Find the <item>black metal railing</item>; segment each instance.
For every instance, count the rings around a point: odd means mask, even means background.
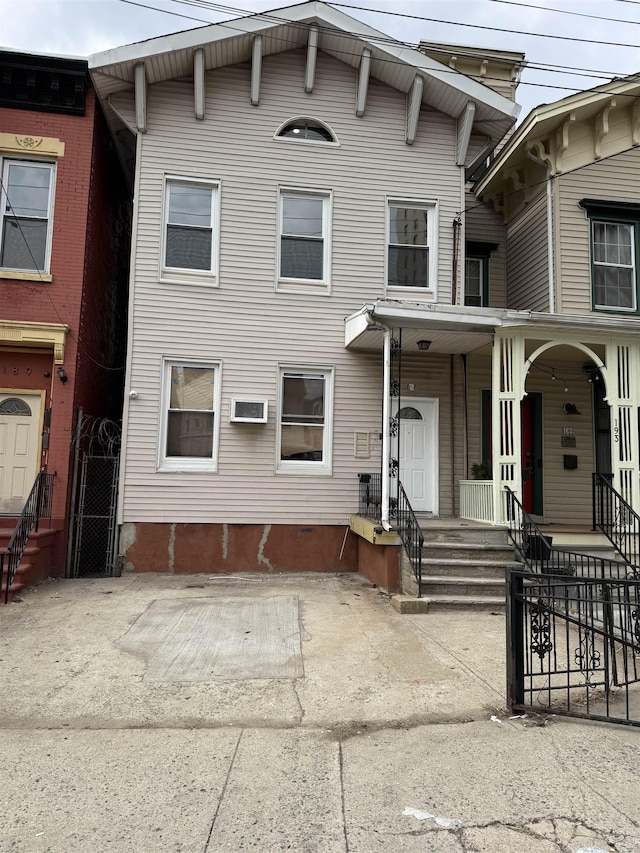
[[[0,553],[0,578],[5,578],[5,605],[8,601],[10,588],[23,555],[31,532],[39,529],[40,518],[52,518],[53,487],[56,474],[51,474],[41,471],[37,475],[24,507],[5,551]]]
[[[420,525],[408,499],[401,483],[398,483],[398,500],[396,513],[397,529],[402,541],[418,585],[418,597],[421,597],[422,555],[424,540]]]
[[[629,573],[640,577],[640,517],[612,485],[610,476],[594,472],[592,482],[593,527],[603,532],[627,564]]]
[[[518,711],[553,713],[640,726],[640,583],[637,579],[565,578],[542,576],[535,572],[510,569],[507,578],[507,693],[509,706]]]
[[[525,510],[515,494],[509,487],[505,487],[509,538],[517,550],[520,559],[532,573],[565,577],[587,578],[624,579],[628,574],[628,565],[622,561],[608,559],[585,553],[552,547],[552,537],[544,535],[530,516]]]
[[[379,521],[381,517],[382,497],[382,478],[381,473],[361,473],[358,475],[359,481],[359,503],[358,514]]]

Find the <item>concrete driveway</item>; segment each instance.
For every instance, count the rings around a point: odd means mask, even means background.
[[[493,853],[614,850],[624,853],[640,850],[635,730],[550,719],[510,720],[504,708],[504,617],[500,614],[436,614],[401,616],[392,609],[386,596],[355,575],[287,575],[283,576],[131,575],[115,579],[49,582],[25,594],[22,602],[0,609],[1,724],[0,851],[93,851],[297,851],[301,853],[391,851],[489,851]]]

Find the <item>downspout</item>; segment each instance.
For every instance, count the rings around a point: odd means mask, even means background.
[[[452,277],[452,304],[456,306],[458,297],[457,291],[458,275],[458,262],[460,235],[462,223],[460,215],[453,220],[453,254]]]
[[[548,175],[546,183],[547,205],[547,229],[548,251],[549,298],[549,313],[555,314],[555,277],[554,264],[553,235],[554,231],[553,226],[552,187],[552,176]]]
[[[382,449],[381,490],[381,525],[387,531],[391,529],[390,520],[390,473],[389,469],[390,457],[390,436],[389,432],[390,414],[391,357],[391,329],[383,326],[383,389],[382,422]]]

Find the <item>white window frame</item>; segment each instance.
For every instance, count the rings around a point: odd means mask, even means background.
[[[193,177],[182,175],[166,174],[164,178],[163,207],[162,216],[162,230],[160,244],[160,282],[174,284],[191,284],[211,286],[219,286],[219,249],[221,184],[220,180]],[[169,201],[170,189],[172,185],[207,187],[211,189],[211,228],[212,232],[211,249],[211,261],[209,270],[168,267],[166,263],[167,236],[169,209]]]
[[[478,255],[465,255],[464,282],[464,304],[469,307],[486,307],[484,296],[486,284],[485,277],[486,273],[487,259]],[[472,261],[479,263],[479,305],[475,306],[466,301],[468,297],[467,288],[467,264]]]
[[[385,258],[385,290],[391,293],[404,295],[417,294],[435,294],[437,289],[438,251],[438,201],[431,199],[415,199],[388,196],[386,200]],[[389,249],[391,245],[390,235],[391,219],[390,212],[392,207],[403,207],[424,210],[428,211],[427,228],[427,247],[429,251],[428,274],[429,287],[394,286],[389,285]]]
[[[276,272],[276,291],[282,291],[298,293],[312,293],[329,295],[331,291],[331,257],[332,190],[283,186],[278,186],[278,193]],[[320,199],[323,203],[322,223],[323,231],[323,279],[316,279],[290,278],[281,276],[281,249],[283,233],[283,223],[284,201],[285,197],[296,197]]]
[[[37,278],[41,275],[49,276],[51,259],[54,203],[57,166],[55,161],[34,160],[26,157],[0,155],[0,174],[2,178],[2,187],[0,191],[0,258],[2,251],[2,244],[5,220],[7,213],[8,172],[11,165],[16,164],[48,169],[50,173],[49,195],[47,213],[47,232],[45,250],[44,268],[41,270],[34,268],[0,267],[1,270],[13,273],[23,274],[27,276]]]
[[[276,434],[276,473],[281,474],[308,475],[322,475],[327,476],[332,474],[333,423],[334,377],[335,372],[333,367],[308,365],[280,364],[278,375],[277,415]],[[322,375],[324,379],[324,408],[323,461],[293,460],[281,460],[281,453],[283,392],[284,378],[288,374],[308,374],[316,376]]]
[[[592,216],[590,220],[590,236],[592,260],[592,295],[593,305],[596,310],[632,314],[638,312],[638,273],[636,253],[636,228],[640,227],[640,223],[631,219],[625,220],[618,219],[614,217],[608,218],[604,216]],[[625,226],[630,229],[631,263],[627,264],[620,263],[616,264],[603,261],[597,261],[595,257],[595,228],[597,224],[605,225]],[[598,268],[608,268],[630,270],[631,280],[631,291],[634,303],[631,307],[625,306],[602,304],[596,301],[596,290],[595,273]]]
[[[279,126],[274,135],[273,139],[282,143],[298,145],[308,145],[326,147],[341,147],[337,136],[333,130],[327,123],[308,115],[297,115],[288,119]],[[285,128],[289,125],[298,122],[310,122],[318,124],[326,130],[333,137],[333,141],[290,137],[285,137],[280,135]]]
[[[218,360],[200,360],[165,357],[162,361],[162,374],[161,378],[162,388],[160,396],[161,405],[157,468],[161,471],[198,472],[196,471],[217,472],[221,408],[222,361]],[[166,453],[166,446],[168,431],[168,419],[171,383],[171,367],[201,368],[214,369],[213,422],[212,453],[211,458],[195,457],[168,457]]]

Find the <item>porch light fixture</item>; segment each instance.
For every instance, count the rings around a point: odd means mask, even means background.
[[[429,340],[421,340],[417,341],[417,346],[420,351],[428,351],[431,345],[431,341]]]
[[[58,366],[56,373],[62,384],[65,384],[68,380],[67,374],[62,366]]]
[[[581,413],[577,407],[575,403],[565,403],[563,406],[563,410],[565,414],[570,415],[580,415]]]

